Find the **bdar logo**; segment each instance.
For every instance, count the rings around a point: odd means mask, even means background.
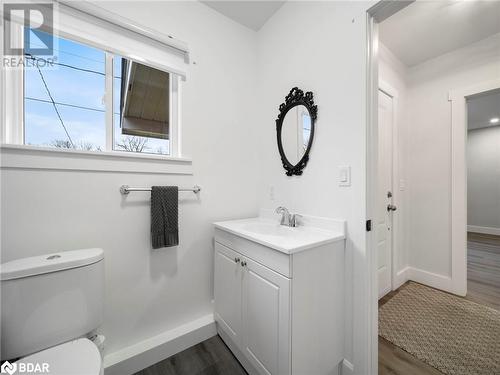
[[[15,373],[17,369],[17,364],[15,363],[11,363],[7,361],[5,362],[4,362],[0,368],[1,369],[1,373],[3,374],[5,373],[11,375]]]

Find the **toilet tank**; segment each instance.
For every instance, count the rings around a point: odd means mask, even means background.
[[[11,261],[0,265],[1,285],[1,360],[18,358],[85,335],[101,325],[103,316],[104,271],[103,250],[96,248],[62,252]]]

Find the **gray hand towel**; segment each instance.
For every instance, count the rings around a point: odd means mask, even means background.
[[[153,186],[151,192],[151,232],[152,248],[155,249],[166,247],[177,246],[179,242],[178,233],[178,186]]]

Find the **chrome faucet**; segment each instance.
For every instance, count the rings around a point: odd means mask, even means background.
[[[280,224],[286,226],[293,227],[297,227],[299,224],[298,219],[302,217],[301,215],[297,214],[290,214],[289,210],[285,207],[281,206],[277,208],[276,208],[275,212],[282,215],[281,218]]]
[[[280,224],[283,225],[290,226],[291,216],[288,209],[285,207],[281,206],[277,208],[276,208],[275,212],[282,215],[281,218]]]

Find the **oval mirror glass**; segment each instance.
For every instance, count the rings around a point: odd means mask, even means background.
[[[296,165],[302,158],[307,150],[310,139],[311,131],[311,118],[308,110],[304,105],[300,104],[289,109],[289,110],[285,115],[281,131],[281,140],[285,156],[291,165]]]

